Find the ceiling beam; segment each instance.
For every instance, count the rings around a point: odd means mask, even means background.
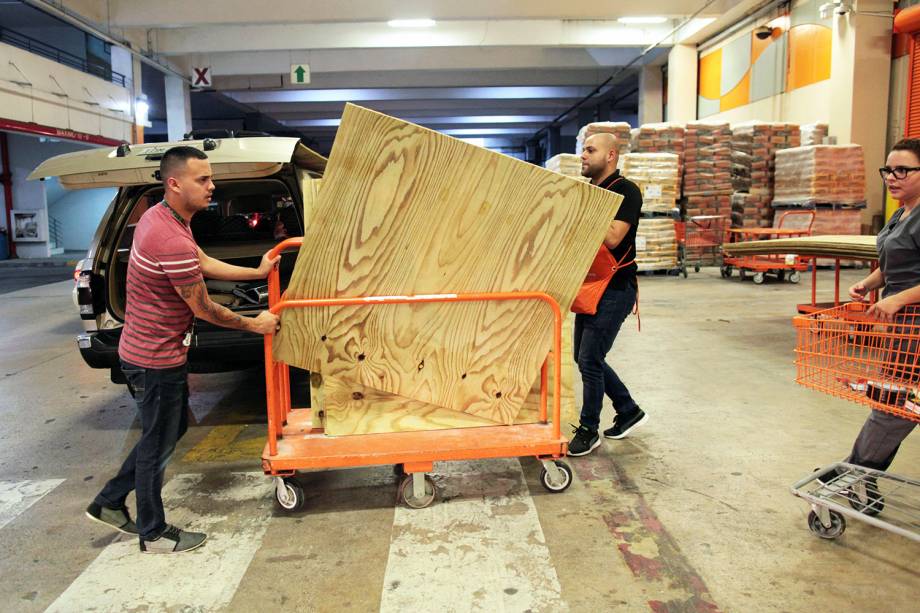
[[[197,0],[193,3],[183,0],[108,0],[107,5],[110,26],[115,27],[147,27],[170,28],[185,25],[204,26],[229,23],[246,24],[264,23],[385,21],[398,18],[430,18],[438,20],[526,19],[563,19],[602,20],[625,16],[661,15],[674,17],[689,14],[701,4],[700,0],[656,0],[653,4],[645,0],[619,0],[615,2],[599,2],[595,0],[528,0],[524,2],[497,2],[493,0],[378,0],[371,2],[331,2],[327,0],[273,0],[270,6],[249,0]],[[706,12],[713,16],[723,13],[735,3],[731,0],[722,0]]]

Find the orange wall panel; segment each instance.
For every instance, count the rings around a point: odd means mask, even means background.
[[[698,78],[698,91],[700,96],[714,100],[720,99],[721,78],[722,56],[722,50],[720,49],[699,59]]]
[[[751,103],[750,102],[750,85],[751,73],[749,69],[740,82],[724,96],[720,99],[720,112],[725,111]]]
[[[787,83],[787,92],[805,86],[831,78],[831,61],[832,33],[830,29],[822,26],[810,24],[805,24],[791,28],[789,32],[789,63]]]

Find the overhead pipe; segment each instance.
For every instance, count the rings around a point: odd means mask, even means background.
[[[915,5],[899,11],[894,18],[894,33],[899,34],[910,34],[920,30],[920,5]]]

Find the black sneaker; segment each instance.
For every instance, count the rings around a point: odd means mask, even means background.
[[[583,456],[588,454],[599,446],[601,442],[596,431],[581,425],[577,427],[573,427],[574,436],[568,446],[568,456]]]
[[[614,425],[603,433],[605,438],[614,439],[618,440],[624,438],[635,428],[647,421],[647,416],[641,409],[637,409],[634,413],[626,417],[618,415],[615,420]]]
[[[135,522],[131,519],[126,507],[114,509],[102,506],[92,501],[86,509],[85,513],[87,517],[94,521],[101,523],[125,534],[134,535],[138,534],[137,528]]]
[[[192,550],[200,546],[205,542],[207,535],[203,533],[190,532],[182,530],[175,526],[167,524],[166,528],[159,536],[154,539],[146,539],[142,537],[139,539],[141,552],[146,553],[178,553]]]

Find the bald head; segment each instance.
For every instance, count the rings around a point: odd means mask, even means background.
[[[581,156],[582,162],[582,175],[591,179],[592,184],[596,185],[616,170],[618,161],[617,139],[611,134],[606,132],[601,132],[588,137],[584,142]]]

